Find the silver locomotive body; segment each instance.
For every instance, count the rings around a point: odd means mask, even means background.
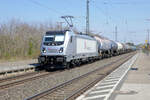
[[[84,60],[88,60],[95,59],[98,57],[98,49],[97,41],[91,37],[86,35],[75,34],[74,32],[69,30],[64,30],[66,31],[52,31],[46,32],[45,36],[43,36],[43,38],[41,46],[41,54],[38,59],[38,60],[41,65],[48,64],[56,65],[58,64],[60,65],[61,63],[64,67],[68,67],[71,64],[78,64]]]

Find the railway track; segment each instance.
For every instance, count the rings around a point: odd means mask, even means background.
[[[21,75],[11,77],[3,79],[0,80],[0,89],[3,90],[1,89],[6,89],[17,85],[24,84],[26,82],[32,81],[37,79],[42,78],[57,72],[61,72],[60,71],[50,72],[40,71],[42,72],[36,72],[28,73]]]
[[[0,79],[0,83],[1,83],[14,80],[19,79],[30,76],[34,76],[35,75],[43,72],[44,71],[40,72],[30,72],[23,74],[9,77]]]
[[[93,86],[99,81],[101,80],[114,70],[121,65],[131,58],[135,53],[132,53],[132,56],[131,54],[121,58],[121,59],[115,61],[103,66],[103,67],[97,69],[93,71],[87,73],[71,80],[63,83],[47,90],[33,96],[26,99],[27,100],[73,100],[78,96],[88,89]]]
[[[58,71],[50,72],[41,71],[37,72],[32,72],[20,75],[10,77],[2,79],[0,79],[0,87],[1,91],[2,89],[6,89],[17,85],[24,84],[26,82],[27,82],[41,78],[45,77],[49,75],[51,75],[58,72],[62,72],[59,70]]]

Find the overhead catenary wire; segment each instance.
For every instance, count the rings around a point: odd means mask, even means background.
[[[150,3],[149,1],[145,2],[147,1],[141,1],[143,0],[139,1],[134,0],[136,1],[129,1],[131,2],[125,1],[114,1],[112,2],[111,0],[111,2],[107,0],[107,1],[100,2],[106,5],[109,4],[113,5],[111,4],[115,5],[113,4],[118,5],[149,5]]]
[[[57,16],[61,18],[62,15],[67,15],[63,13],[54,9],[47,6],[35,0],[27,0],[29,1],[36,5],[37,5],[50,11],[57,14],[58,15],[60,16]],[[72,19],[71,21],[72,25],[73,25]]]
[[[56,10],[47,6],[36,0],[27,0],[29,1],[36,5],[37,5],[43,8],[47,9],[52,12],[58,14],[59,16],[64,15],[66,14],[63,14],[63,13]],[[103,15],[107,17],[107,19],[112,20],[111,16],[110,16],[102,10],[96,5],[95,6],[99,11],[100,9],[100,11]],[[108,24],[109,24],[108,20],[107,23]],[[93,0],[91,0],[89,0],[91,1]],[[94,2],[95,1],[93,1],[93,2]]]
[[[47,6],[35,0],[27,0],[33,3],[34,4],[46,9],[50,10],[50,11],[62,16],[63,15],[67,15],[63,13],[54,9]],[[84,16],[75,16],[76,18],[79,17],[77,18],[81,17],[80,18]],[[66,2],[69,4],[68,2],[69,0]]]
[[[94,3],[93,7],[94,7],[98,10],[99,10],[100,13],[104,15],[107,19],[107,24],[109,24],[108,20],[114,22],[112,23],[116,23],[116,19],[113,18],[112,20],[112,18],[109,14],[105,12],[98,6],[97,5],[95,2],[95,1],[92,0],[93,5]]]
[[[33,0],[27,0],[30,2],[41,7],[49,10],[50,11],[59,15],[65,15],[63,13],[56,10],[45,5],[37,1]]]
[[[116,22],[116,20],[115,19],[111,19],[113,18],[107,13],[103,10],[102,11],[101,7],[98,6],[96,2],[92,0],[93,7],[97,9],[98,10],[100,10],[98,11],[106,17],[106,24],[109,25],[111,25],[109,23],[110,21],[114,23],[113,26],[117,24],[115,24]]]

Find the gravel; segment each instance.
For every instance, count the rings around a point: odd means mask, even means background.
[[[28,82],[24,83],[24,84],[9,88],[9,89],[4,90],[0,90],[0,100],[22,100],[28,97],[36,94],[48,89],[49,88],[53,87],[64,82],[72,79],[79,76],[91,71],[98,68],[103,66],[113,61],[115,61],[126,55],[128,55],[129,54],[125,54],[123,55],[114,57],[97,61],[91,64],[82,65],[81,67],[77,67],[72,69],[63,71],[59,73],[53,74],[46,77],[35,80]]]

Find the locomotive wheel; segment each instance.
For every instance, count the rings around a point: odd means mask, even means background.
[[[71,68],[72,66],[72,68],[77,66],[76,62],[77,61],[73,60],[70,65]]]
[[[70,63],[68,62],[65,62],[63,65],[65,66],[63,67],[69,69],[70,67]]]

